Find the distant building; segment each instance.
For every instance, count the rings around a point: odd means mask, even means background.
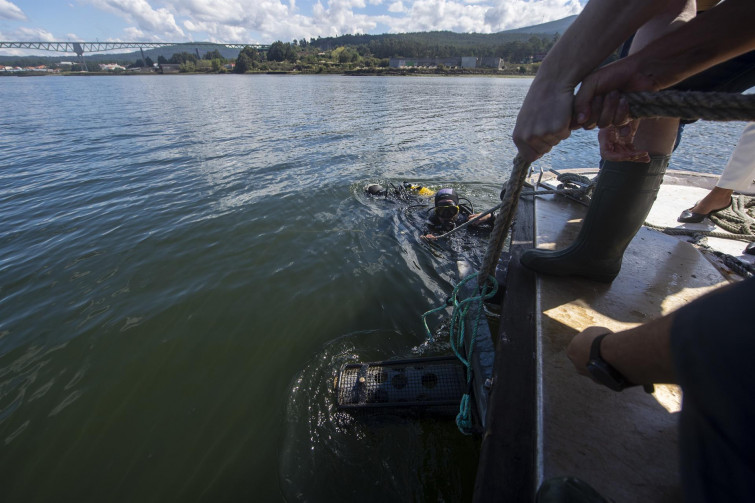
[[[461,64],[461,58],[456,57],[452,58],[435,58],[436,66],[442,65],[448,67],[459,67]]]
[[[122,66],[117,64],[99,64],[99,67],[101,71],[124,71],[125,67]]]
[[[18,69],[28,72],[51,72],[50,68],[49,70],[45,65],[41,65],[37,66],[29,66],[22,68],[24,69]]]
[[[441,65],[449,67],[457,67],[461,66],[461,58],[455,57],[457,58],[390,58],[389,63],[389,67],[394,68],[417,68],[421,67],[428,68],[435,68]]]
[[[499,70],[503,69],[504,67],[503,59],[495,57],[480,57],[478,63],[478,67],[493,68]]]
[[[180,65],[178,64],[160,64],[160,69],[163,74],[174,73],[179,73],[180,69]]]
[[[464,68],[476,68],[477,66],[477,58],[475,57],[462,57],[461,60],[461,67]]]
[[[502,58],[488,57],[480,58],[472,57],[432,58],[390,58],[389,63],[389,68],[435,68],[441,65],[451,68],[494,68],[498,70],[504,67]]]

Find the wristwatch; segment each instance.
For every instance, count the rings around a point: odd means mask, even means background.
[[[601,355],[600,345],[603,338],[610,334],[606,333],[595,338],[591,344],[590,357],[586,367],[588,371],[595,381],[615,391],[621,391],[626,388],[634,385],[627,380],[621,373],[603,359]]]

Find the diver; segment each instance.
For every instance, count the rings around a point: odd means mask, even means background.
[[[454,188],[444,188],[437,191],[434,198],[434,206],[428,218],[428,222],[429,232],[421,237],[432,240],[437,239],[439,234],[444,234],[465,223],[482,215],[482,213],[474,213],[471,202],[465,198],[462,198],[465,202],[460,203],[460,199]],[[489,213],[470,223],[471,227],[492,227],[495,221],[495,214]]]
[[[433,240],[463,224],[480,216],[480,218],[469,223],[470,227],[479,229],[492,227],[495,221],[495,213],[489,212],[484,215],[480,213],[475,213],[471,201],[465,198],[460,199],[454,188],[442,188],[436,192],[429,188],[416,184],[405,182],[400,186],[391,185],[387,188],[377,184],[368,185],[364,190],[372,196],[409,201],[427,201],[430,197],[434,196],[434,205],[430,210],[426,220],[427,231],[421,238]],[[426,202],[414,206],[426,206]]]

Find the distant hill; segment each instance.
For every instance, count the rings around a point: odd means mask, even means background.
[[[313,45],[326,49],[332,49],[340,46],[353,45],[381,45],[389,41],[394,41],[398,44],[411,43],[427,47],[451,46],[459,48],[493,48],[509,42],[524,41],[533,36],[551,36],[564,33],[577,17],[576,15],[551,22],[489,34],[473,33],[460,33],[448,31],[421,32],[411,33],[369,35],[345,35],[337,37],[318,38],[312,41]]]
[[[514,34],[518,33],[535,34],[557,34],[555,33],[563,34],[569,26],[570,26],[578,16],[574,15],[562,19],[545,23],[507,31],[501,32],[502,33]]]

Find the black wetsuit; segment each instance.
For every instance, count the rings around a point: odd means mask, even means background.
[[[433,234],[439,235],[450,231],[468,221],[473,213],[471,209],[464,204],[459,206],[459,211],[455,217],[449,221],[442,221],[436,214],[434,208],[430,208],[427,220],[428,231]],[[492,227],[495,221],[494,214],[484,222],[478,225],[472,224],[466,228],[469,230],[480,231],[487,233]]]

